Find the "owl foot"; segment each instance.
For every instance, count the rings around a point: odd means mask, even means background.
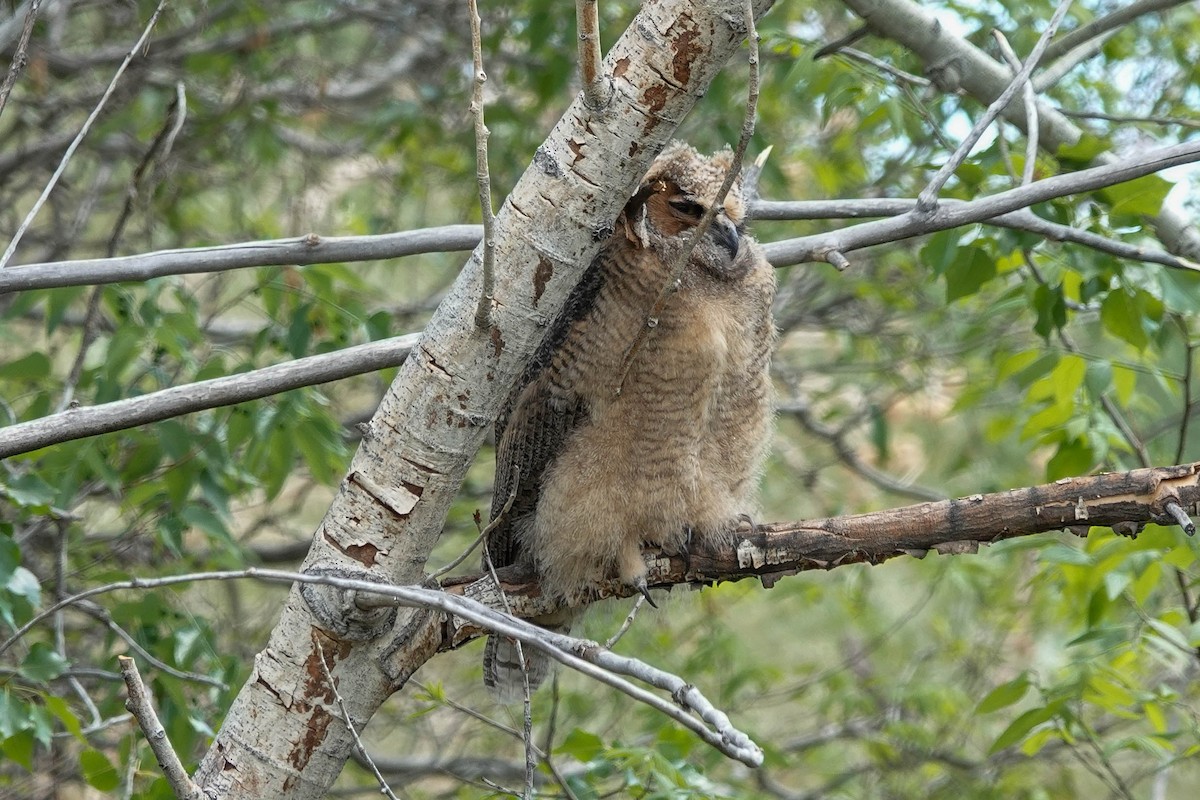
[[[734,532],[742,532],[752,534],[756,532],[759,527],[748,513],[739,513],[736,518],[738,523],[734,528]]]
[[[654,608],[658,608],[657,604],[650,595],[648,584],[644,576],[640,576],[633,581],[632,585],[644,598],[649,605]]]

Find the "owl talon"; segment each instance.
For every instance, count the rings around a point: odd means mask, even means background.
[[[652,598],[649,591],[648,585],[644,577],[639,577],[633,584],[634,588],[641,594],[649,605],[654,608],[658,608],[657,604]]]
[[[739,532],[744,530],[748,533],[752,534],[756,532],[759,527],[748,513],[741,513],[737,515],[738,524],[734,530]]]

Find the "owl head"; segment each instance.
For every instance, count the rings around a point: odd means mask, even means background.
[[[638,190],[627,204],[621,216],[619,227],[634,247],[652,250],[665,261],[671,261],[690,239],[694,230],[715,199],[733,160],[733,152],[727,148],[710,156],[704,156],[685,143],[676,141],[669,144],[652,165]],[[693,251],[688,264],[718,279],[736,279],[742,277],[750,267],[743,241],[745,212],[739,175],[735,180],[705,235]]]

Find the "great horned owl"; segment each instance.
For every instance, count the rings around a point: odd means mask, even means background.
[[[716,195],[733,159],[728,149],[706,158],[684,143],[673,143],[661,154],[621,214],[613,234],[588,269],[507,402],[496,425],[497,463],[491,512],[495,519],[511,496],[514,502],[489,536],[488,551],[495,566],[520,564],[537,573],[543,592],[567,601],[587,585],[615,576],[644,591],[646,567],[641,555],[642,542],[673,548],[724,544],[751,504],[769,436],[771,413],[768,361],[775,334],[771,311],[775,288],[774,272],[757,243],[745,233],[740,181],[734,184],[708,231],[694,249],[673,293],[626,368],[626,357],[671,274],[674,263]],[[521,697],[523,684],[514,645],[494,635],[484,654],[484,681],[502,700]],[[549,666],[544,656],[524,650],[531,687],[543,680]],[[548,627],[566,628],[575,614],[568,611],[558,618],[533,620]]]

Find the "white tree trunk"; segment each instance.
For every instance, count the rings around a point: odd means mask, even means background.
[[[497,215],[495,327],[485,331],[474,328],[474,312],[480,290],[479,250],[472,256],[380,405],[336,498],[319,527],[304,568],[397,583],[418,583],[452,500],[499,407],[551,321],[611,229],[616,216],[657,153],[746,36],[742,3],[656,0],[647,4],[604,61],[615,91],[607,108],[590,110],[578,97],[551,133]],[[340,718],[319,659],[317,643],[359,730],[388,696],[437,650],[444,633],[429,613],[377,611],[346,624],[354,603],[332,591],[292,589],[278,624],[194,778],[212,798],[313,798],[323,796],[350,754],[352,738]],[[754,12],[761,17],[774,0],[753,0]]]

